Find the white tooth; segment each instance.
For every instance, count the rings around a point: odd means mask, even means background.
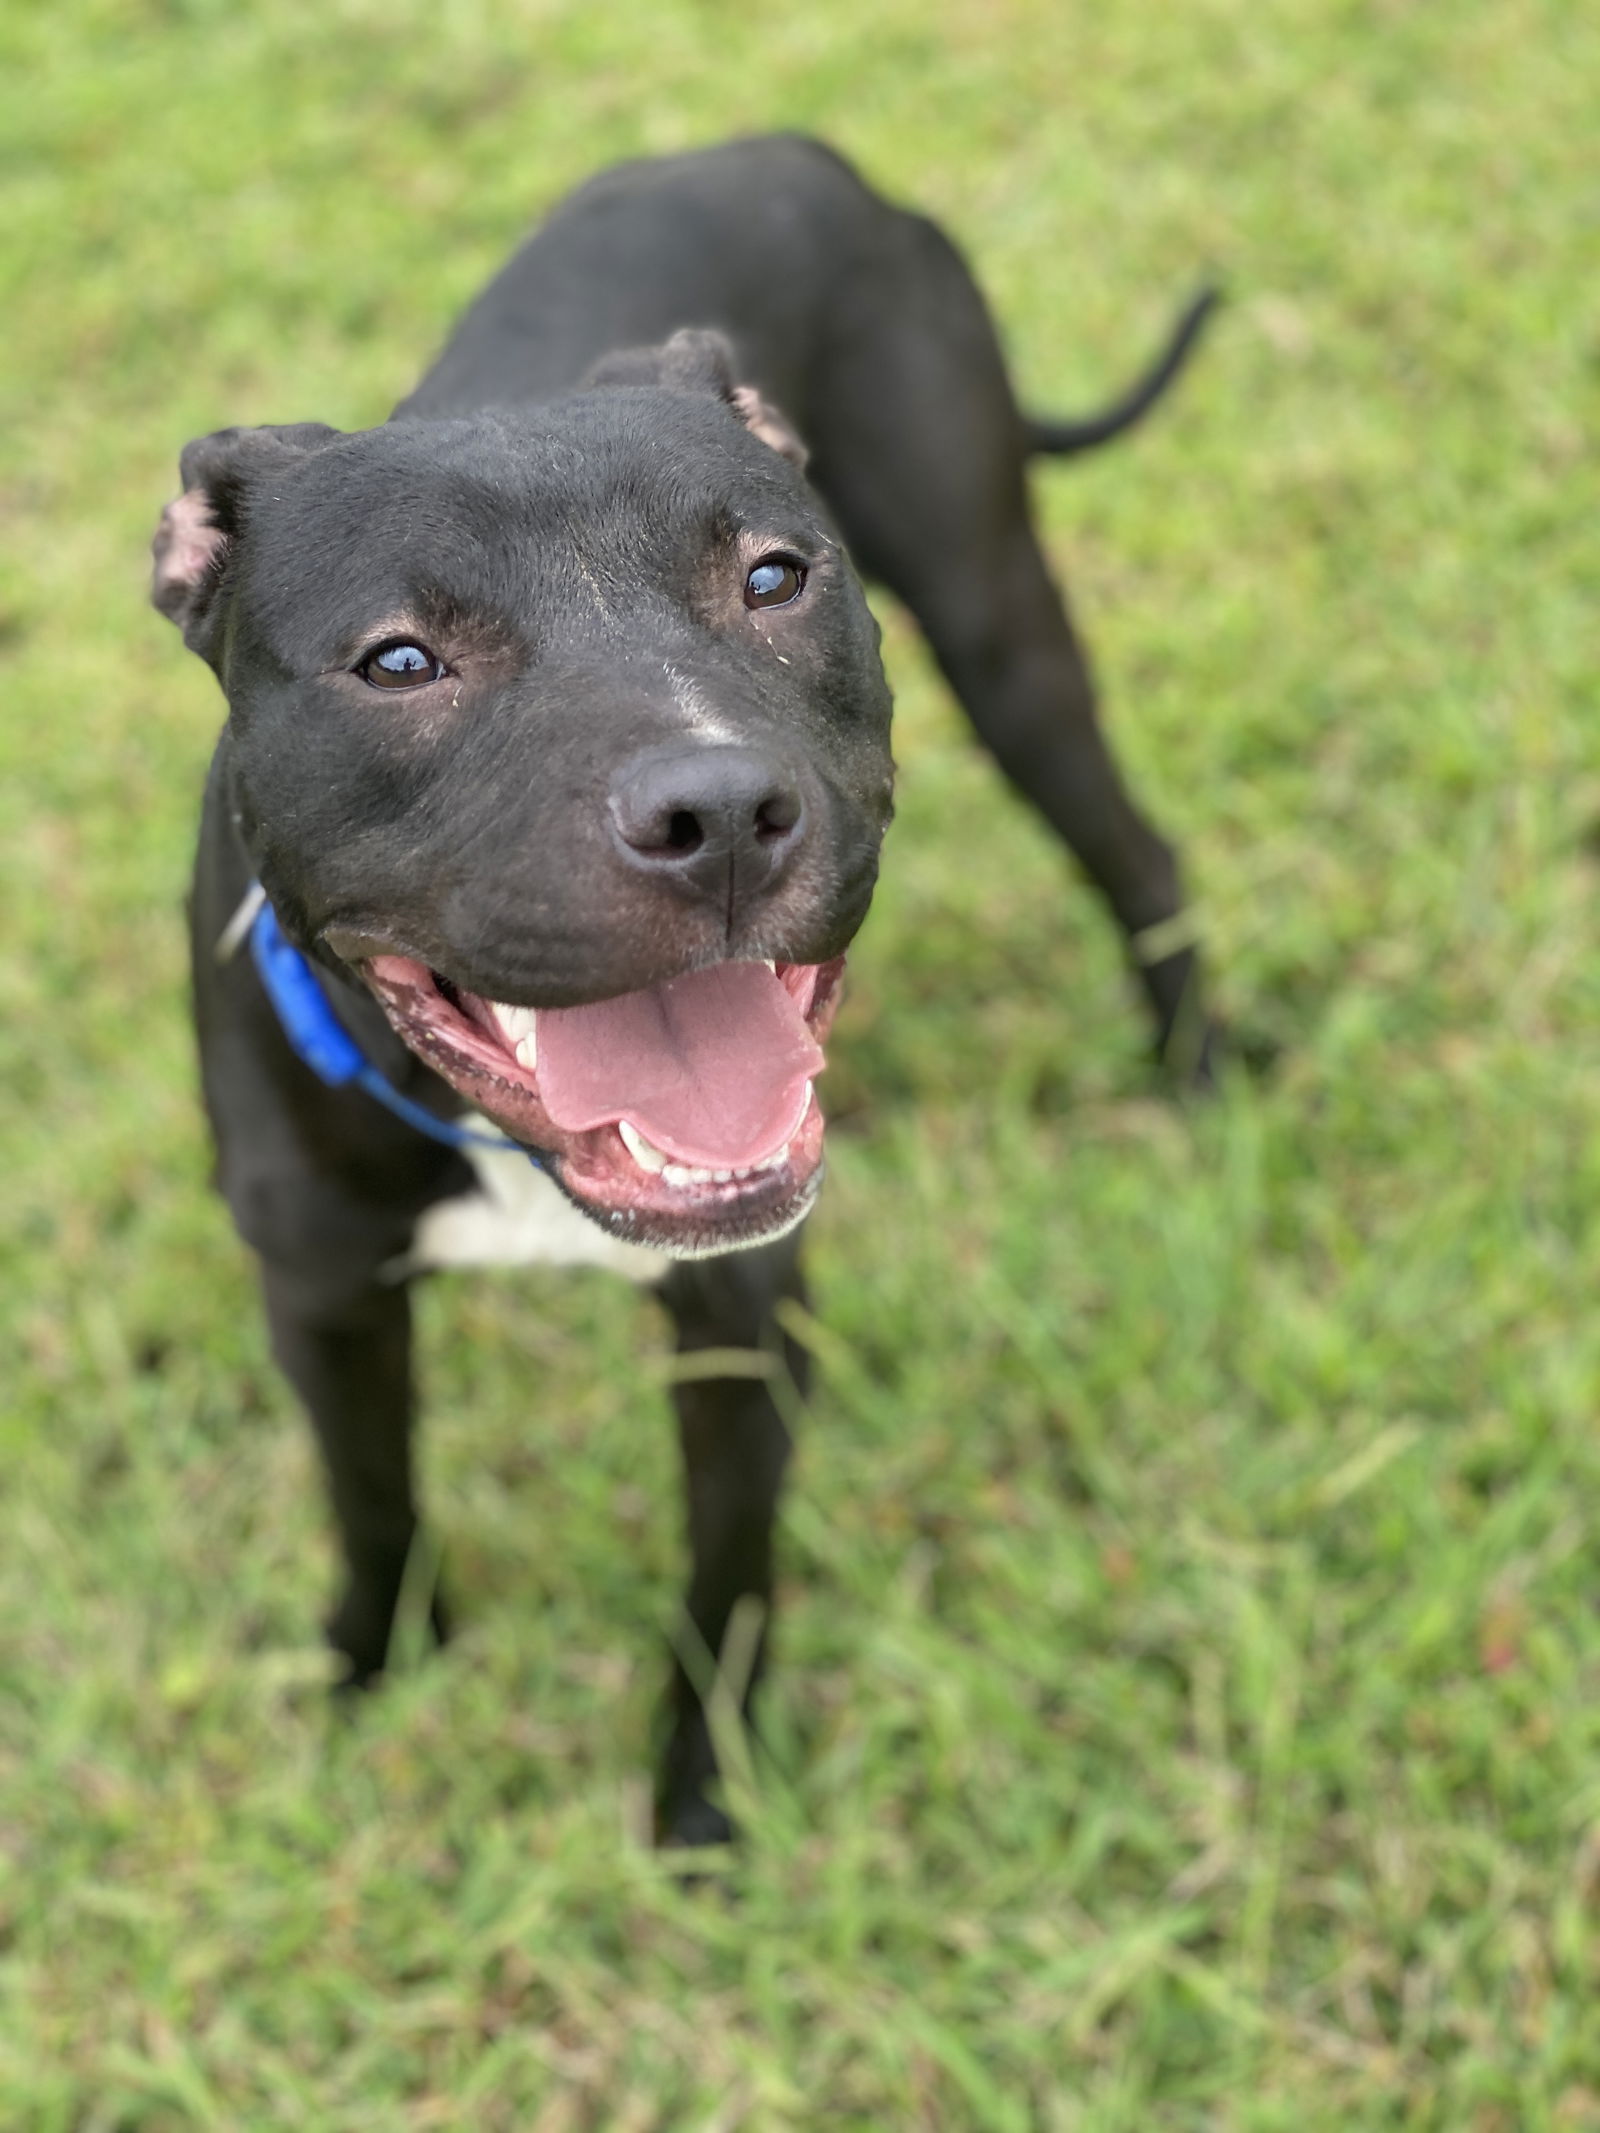
[[[678,1166],[669,1166],[667,1157],[641,1134],[627,1120],[619,1121],[619,1133],[630,1154],[639,1167],[651,1173],[661,1173]]]
[[[762,959],[764,965],[770,973],[775,974],[776,966],[774,961],[770,959]]]
[[[711,1169],[668,1162],[661,1173],[665,1182],[675,1187],[680,1187],[715,1182],[718,1174]]]
[[[515,1045],[515,1056],[519,1064],[531,1074],[535,1071],[537,1064],[537,1041],[536,1032],[531,1031]]]
[[[531,1070],[535,1063],[537,1010],[530,1008],[490,1002],[491,1010],[506,1042],[513,1050],[521,1062]],[[528,1057],[523,1058],[524,1043],[528,1049]]]

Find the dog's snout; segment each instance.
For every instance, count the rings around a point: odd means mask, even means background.
[[[758,750],[732,744],[646,751],[616,775],[609,798],[615,836],[629,862],[657,871],[692,892],[736,902],[770,885],[791,861],[805,834],[807,811],[800,780],[789,767]]]

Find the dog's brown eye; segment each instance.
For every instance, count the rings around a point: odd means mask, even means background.
[[[753,567],[746,577],[743,598],[747,608],[766,608],[786,604],[797,598],[805,583],[805,570],[791,558],[784,556],[773,556],[764,559]]]
[[[420,686],[440,679],[445,671],[443,664],[425,647],[413,642],[407,641],[389,644],[368,655],[355,671],[372,686],[385,689],[403,690]]]

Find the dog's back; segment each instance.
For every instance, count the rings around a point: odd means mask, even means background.
[[[615,350],[661,342],[682,326],[716,327],[734,343],[741,372],[808,429],[826,402],[816,387],[817,367],[856,280],[879,263],[904,216],[873,194],[834,151],[799,135],[742,140],[673,157],[633,161],[600,174],[559,204],[468,309],[432,369],[396,413],[433,416],[545,399],[572,389],[599,359]]]

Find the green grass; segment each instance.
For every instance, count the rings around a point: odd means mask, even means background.
[[[1268,0],[1146,11],[1016,0],[788,7],[180,0],[0,0],[0,817],[4,1546],[0,1546],[0,2125],[27,2133],[858,2128],[1579,2133],[1600,2126],[1600,957],[1595,954],[1600,283],[1594,121],[1600,18],[1574,0]],[[1084,406],[1137,362],[1200,269],[1220,268],[1234,295],[1191,379],[1137,442],[1039,482],[1041,513],[1098,655],[1117,744],[1151,810],[1184,842],[1227,1014],[1281,1063],[1194,1116],[1157,1100],[1109,927],[970,746],[903,622],[888,616],[903,799],[827,1084],[839,1128],[813,1252],[820,1381],[785,1522],[782,1646],[732,1894],[684,1887],[641,1844],[649,1729],[682,1568],[662,1326],[599,1276],[440,1281],[423,1307],[428,1487],[464,1632],[342,1729],[326,1716],[316,1626],[333,1567],[305,1433],[267,1362],[247,1264],[207,1186],[183,1011],[178,905],[217,696],[144,600],[144,546],[185,438],[228,421],[379,418],[538,208],[606,160],[778,123],[816,128],[953,227],[980,266],[1033,399]]]

